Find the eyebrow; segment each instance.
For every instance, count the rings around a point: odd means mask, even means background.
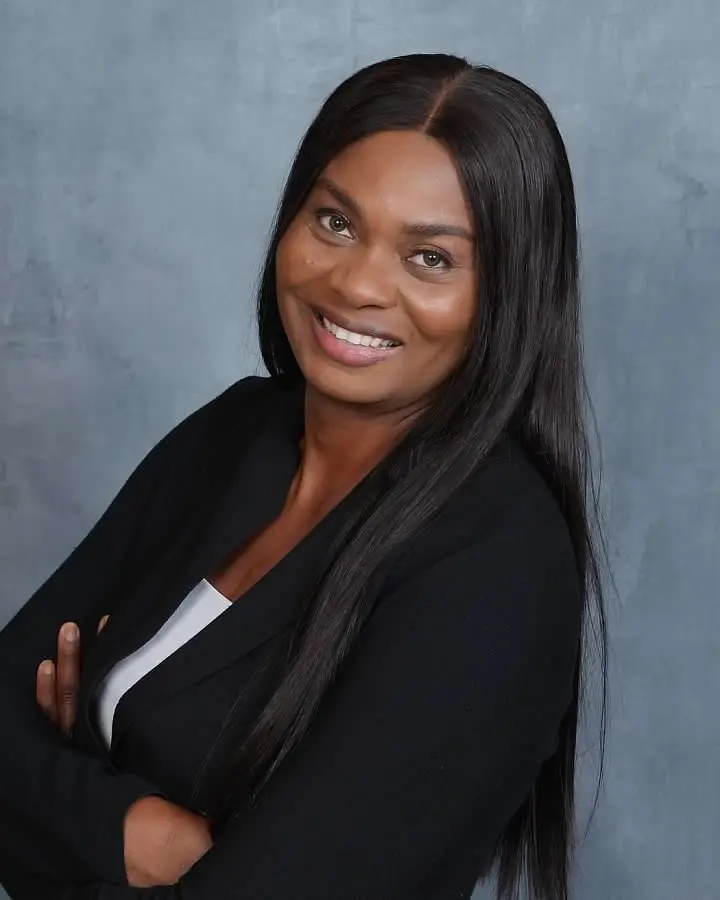
[[[443,235],[460,237],[474,243],[475,237],[472,232],[463,226],[439,223],[406,223],[402,230],[408,234],[424,237],[431,237]],[[334,196],[336,200],[352,213],[356,218],[361,219],[362,215],[360,208],[356,201],[331,180],[323,175],[316,180],[316,186],[325,189]]]

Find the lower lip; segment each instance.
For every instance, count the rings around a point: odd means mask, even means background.
[[[352,344],[338,339],[322,325],[315,314],[311,312],[314,334],[319,345],[330,358],[345,365],[362,367],[372,365],[392,357],[402,349],[402,345],[384,349]]]

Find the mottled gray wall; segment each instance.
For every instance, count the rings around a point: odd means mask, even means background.
[[[78,542],[142,454],[176,421],[235,379],[258,368],[251,313],[254,278],[276,197],[297,139],[325,94],[356,67],[381,57],[420,49],[458,52],[516,74],[540,90],[557,116],[574,165],[584,242],[586,356],[605,460],[602,490],[619,599],[610,598],[612,702],[605,791],[581,857],[576,896],[582,900],[708,900],[719,895],[720,866],[710,853],[720,845],[719,585],[720,527],[720,325],[718,264],[720,156],[720,8],[714,0],[583,0],[356,1],[180,0],[0,1],[0,625]],[[580,823],[585,824],[596,771],[594,716],[582,740]]]

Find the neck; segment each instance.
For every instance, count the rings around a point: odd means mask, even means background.
[[[308,383],[305,393],[305,424],[301,462],[287,501],[295,508],[314,508],[332,504],[349,492],[361,479],[371,471],[404,435],[420,410],[405,408],[381,412],[338,402],[316,391]]]

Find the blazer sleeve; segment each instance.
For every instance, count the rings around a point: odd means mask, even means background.
[[[6,828],[14,828],[18,846],[13,854],[19,865],[35,863],[46,874],[65,879],[70,869],[91,879],[100,879],[127,885],[124,857],[123,824],[127,808],[141,796],[164,793],[143,778],[119,771],[100,759],[76,750],[38,708],[35,697],[35,673],[41,659],[56,656],[57,631],[64,621],[98,620],[104,612],[103,599],[120,576],[144,512],[163,473],[180,459],[220,405],[227,404],[229,394],[242,380],[191,414],[159,441],[138,465],[88,534],[19,610],[0,633],[0,708],[9,727],[5,739],[0,742],[0,815]],[[36,841],[23,848],[23,827]],[[52,860],[64,858],[64,865],[53,866]],[[47,851],[37,843],[41,835]]]
[[[379,600],[305,736],[261,792],[256,805],[222,832],[213,846],[176,885],[137,889],[100,883],[80,890],[74,900],[284,900],[299,893],[315,900],[356,900],[360,897],[410,896],[421,875],[442,858],[470,827],[477,833],[477,854],[489,855],[501,830],[530,791],[541,766],[557,747],[557,729],[571,699],[581,620],[581,595],[569,541],[551,526],[539,531],[519,523],[517,528],[501,528],[434,561]]]

